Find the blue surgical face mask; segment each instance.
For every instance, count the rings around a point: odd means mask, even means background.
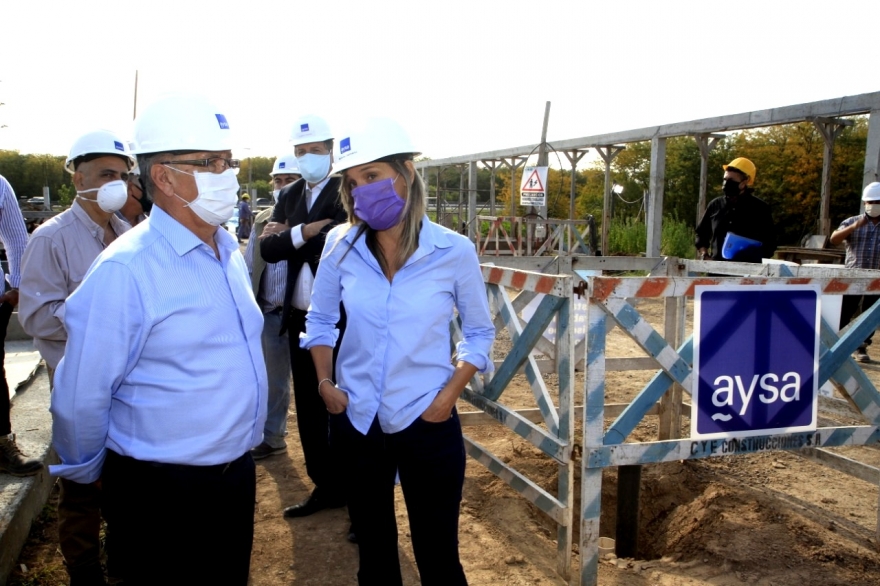
[[[300,157],[296,157],[301,175],[305,178],[308,183],[313,184],[319,183],[329,175],[331,166],[331,154],[320,155],[320,154],[308,153]]]
[[[394,180],[390,179],[383,180],[357,187],[352,190],[352,196],[354,200],[354,211],[356,215],[373,229],[378,231],[386,230],[395,226],[401,221],[401,216],[406,203],[396,192],[394,188]]]

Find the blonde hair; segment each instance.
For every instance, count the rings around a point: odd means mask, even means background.
[[[337,244],[350,229],[357,229],[354,240],[340,260],[341,263],[357,239],[364,235],[369,249],[373,253],[386,275],[392,267],[395,273],[418,248],[421,223],[425,215],[427,206],[425,186],[418,172],[413,168],[408,168],[405,162],[412,159],[399,154],[397,157],[379,161],[389,165],[405,179],[407,193],[401,221],[402,227],[397,259],[386,259],[376,241],[376,231],[369,227],[364,221],[357,217],[354,211],[354,200],[344,172],[340,188],[340,200],[348,216],[348,226],[341,231],[337,240]]]

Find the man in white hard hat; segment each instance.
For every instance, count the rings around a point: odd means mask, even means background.
[[[0,174],[0,235],[7,255],[9,274],[5,275],[0,266],[0,367],[5,361],[5,340],[8,324],[13,311],[19,300],[20,270],[22,255],[27,243],[28,235],[20,209],[12,187],[5,177]],[[30,476],[38,473],[44,468],[39,460],[25,457],[19,449],[12,431],[10,412],[11,404],[4,370],[4,376],[0,376],[0,472],[16,476]]]
[[[95,258],[131,226],[114,215],[127,200],[127,176],[134,163],[126,143],[112,131],[100,130],[84,134],[73,144],[64,167],[72,176],[77,195],[69,209],[45,222],[33,233],[22,258],[19,316],[24,331],[31,335],[47,366],[51,382],[56,368],[64,353],[68,333],[64,325],[66,299],[77,289]],[[81,483],[62,479],[59,506],[59,543],[72,584],[102,584],[103,576],[100,561],[101,490],[97,482]]]
[[[253,534],[256,478],[250,449],[260,444],[266,411],[266,371],[260,343],[262,316],[251,291],[247,271],[235,238],[219,227],[232,216],[239,188],[228,120],[210,101],[196,96],[166,96],[145,108],[135,121],[135,150],[147,194],[155,203],[149,218],[105,251],[95,262],[79,288],[67,301],[64,322],[69,335],[65,355],[58,368],[51,407],[54,419],[54,445],[62,464],[50,467],[51,473],[79,483],[102,482],[104,511],[111,535],[113,564],[125,585],[186,584],[247,585]]]
[[[152,203],[146,195],[144,189],[140,176],[139,168],[135,166],[128,175],[127,186],[128,198],[122,208],[117,212],[117,216],[124,220],[132,226],[136,226],[147,218],[152,207]]]
[[[258,240],[271,217],[273,209],[267,208],[256,215],[245,253],[245,260],[251,275],[251,282],[255,297],[263,313],[264,320],[262,342],[268,377],[268,408],[262,443],[250,451],[255,461],[286,452],[287,419],[290,401],[290,382],[291,378],[289,333],[283,326],[283,310],[287,279],[287,262],[266,263],[259,252]],[[273,200],[277,202],[280,191],[301,178],[293,153],[277,157],[270,175],[273,187]]]
[[[865,213],[845,219],[830,237],[830,242],[836,245],[843,242],[846,250],[845,266],[849,268],[862,269],[880,269],[880,195],[880,183],[872,182],[864,188],[862,198]],[[840,327],[845,326],[872,306],[880,297],[876,295],[845,295],[842,301]],[[873,331],[858,348],[855,354],[856,361],[866,363],[871,361],[866,349],[872,343]]]
[[[281,191],[269,223],[263,231],[260,246],[262,256],[269,263],[287,262],[288,276],[284,302],[284,330],[289,331],[291,364],[298,426],[307,472],[316,487],[307,499],[284,510],[284,517],[308,516],[326,508],[337,508],[345,505],[339,458],[334,455],[328,433],[328,413],[317,391],[319,383],[310,353],[299,347],[299,334],[305,331],[305,318],[326,234],[333,226],[346,221],[347,217],[338,197],[340,177],[330,175],[332,164],[333,135],[326,121],[316,116],[302,116],[294,125],[291,140],[302,179]]]

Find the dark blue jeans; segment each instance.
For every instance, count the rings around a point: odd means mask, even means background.
[[[415,557],[423,585],[461,586],[467,584],[458,554],[458,523],[465,469],[465,454],[460,422],[454,410],[451,418],[441,423],[431,423],[418,418],[408,428],[393,434],[384,434],[375,418],[366,436],[355,429],[345,414],[331,416],[331,438],[341,444],[347,478],[349,512],[358,537],[360,564],[357,582],[362,586],[394,586],[402,583],[398,553],[397,529],[394,504],[394,475],[399,474],[408,514]]]

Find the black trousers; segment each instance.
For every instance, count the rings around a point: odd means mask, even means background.
[[[0,382],[0,435],[6,436],[12,432],[11,426],[9,388],[6,380],[5,365],[5,339],[11,315],[13,311],[13,306],[9,303],[3,302],[0,306],[0,341],[0,374],[2,374],[2,382]]]
[[[256,483],[254,462],[249,452],[229,463],[212,466],[188,466],[140,461],[108,451],[102,475],[105,518],[113,536],[113,566],[126,586],[216,584],[246,586],[248,580],[253,534]]]
[[[61,490],[58,507],[58,524],[59,544],[72,584],[102,584],[103,572],[101,565],[101,545],[100,540],[102,497],[101,488],[95,484],[81,484],[61,477],[60,482]],[[113,564],[108,546],[108,566]]]
[[[441,423],[431,423],[418,418],[406,429],[392,434],[385,434],[375,418],[366,436],[355,429],[345,413],[331,416],[332,434],[344,447],[347,477],[349,513],[357,531],[359,550],[359,586],[400,586],[402,582],[398,553],[398,533],[395,514],[394,493],[395,473],[399,475],[408,514],[414,552],[422,584],[428,586],[464,586],[467,582],[459,559],[458,524],[465,471],[465,453],[460,422],[457,413],[453,411],[452,417]]]
[[[880,296],[876,295],[844,295],[841,306],[840,328],[844,327],[864,312],[868,310],[876,301],[880,300]],[[874,334],[873,330],[859,348],[863,350],[872,344],[872,339]]]
[[[306,466],[307,472],[322,497],[330,501],[340,501],[344,499],[341,468],[338,451],[331,443],[327,408],[318,391],[318,381],[315,367],[310,351],[299,348],[299,333],[304,332],[306,312],[291,307],[288,319],[291,364],[295,405],[297,413],[297,423]]]

